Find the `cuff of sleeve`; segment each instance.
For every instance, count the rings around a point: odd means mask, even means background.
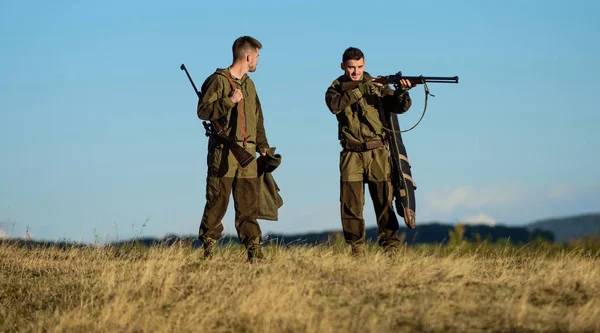
[[[352,92],[356,99],[357,100],[363,97],[363,95],[360,90],[359,88],[354,88],[352,91]]]
[[[263,153],[267,153],[269,151],[270,147],[268,146],[262,146],[264,147],[259,147],[258,150],[258,152],[262,154]]]
[[[234,107],[235,105],[235,103],[228,97],[224,97],[223,100],[223,104],[230,109]]]
[[[408,90],[404,90],[398,89],[396,90],[395,91],[395,95],[400,99],[409,98]]]

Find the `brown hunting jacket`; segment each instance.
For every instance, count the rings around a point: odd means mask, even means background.
[[[377,87],[377,91],[375,95],[364,96],[358,88],[342,91],[341,84],[351,80],[343,75],[334,80],[326,92],[326,103],[330,111],[337,116],[338,124],[338,136],[341,141],[356,144],[364,143],[369,141],[386,139],[386,135],[382,121],[385,111],[396,113],[404,113],[409,109],[412,103],[408,91],[398,95],[388,84],[381,87]],[[364,71],[362,80],[369,80],[373,77]]]
[[[269,144],[265,134],[263,113],[254,83],[246,73],[241,79],[234,78],[228,69],[217,69],[215,73],[208,77],[201,87],[201,95],[198,103],[197,112],[198,117],[203,120],[209,120],[218,123],[229,137],[241,143],[244,139],[243,134],[244,132],[246,137],[246,142],[256,144],[256,151],[263,153],[268,150]],[[243,95],[243,100],[238,103],[233,103],[229,96],[233,89],[226,75],[231,77],[236,87],[242,91]],[[243,113],[240,113],[240,103],[242,103]]]

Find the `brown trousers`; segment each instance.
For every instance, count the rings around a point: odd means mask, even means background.
[[[210,144],[208,158],[208,173],[206,185],[206,203],[203,216],[199,230],[199,239],[209,238],[217,240],[221,237],[223,229],[222,221],[228,206],[230,196],[233,192],[235,215],[235,226],[240,242],[246,245],[254,239],[262,239],[262,232],[257,221],[258,203],[257,199],[258,193],[257,165],[255,159],[243,169],[225,146]],[[256,147],[252,144],[248,144],[247,151],[254,155]]]
[[[390,169],[388,149],[383,147],[371,151],[361,152],[342,151],[340,155],[340,190],[341,218],[345,241],[349,244],[364,244],[366,235],[365,222],[363,217],[364,197],[364,183],[367,183],[369,191],[373,204],[379,231],[378,236],[378,242],[381,247],[396,246],[400,241],[398,234],[399,226],[393,207],[393,195],[390,179]]]

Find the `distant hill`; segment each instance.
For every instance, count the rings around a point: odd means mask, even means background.
[[[512,244],[523,244],[533,240],[540,239],[553,242],[555,238],[551,232],[540,230],[529,230],[524,227],[490,226],[484,225],[465,225],[464,239],[469,241],[484,240],[495,242],[505,239],[509,239]],[[416,229],[401,228],[400,232],[403,236],[407,244],[421,244],[425,243],[446,244],[448,243],[450,231],[454,230],[455,225],[436,223],[418,225]],[[270,234],[268,238],[284,244],[315,244],[324,243],[336,238],[343,239],[342,230],[317,233],[291,235],[284,235]],[[377,227],[372,227],[366,229],[366,241],[377,242],[378,231]]]
[[[509,240],[514,245],[521,245],[531,241],[540,239],[550,242],[555,241],[552,232],[540,230],[529,230],[525,227],[492,226],[482,225],[465,225],[463,239],[469,241],[481,241],[486,240],[493,243],[503,240]],[[450,232],[456,227],[450,224],[431,223],[423,224],[412,230],[402,227],[400,233],[405,240],[407,244],[411,245],[428,243],[433,244],[448,244]],[[314,245],[332,242],[343,241],[343,234],[341,230],[319,232],[288,235],[270,234],[264,236],[265,243],[287,245]],[[135,240],[136,243],[150,246],[154,244],[171,245],[181,240],[190,241],[194,247],[198,247],[202,244],[193,236],[180,237],[175,235],[170,235],[162,238],[139,238]],[[377,242],[378,230],[377,226],[366,229],[366,241]],[[231,236],[225,236],[219,243],[238,242],[237,237]],[[115,243],[116,245],[130,243],[130,240]]]
[[[552,232],[557,242],[565,242],[575,238],[581,238],[585,236],[590,236],[600,234],[600,213],[591,213],[582,215],[545,219],[533,222],[527,225],[528,230],[532,231],[536,229]]]
[[[494,226],[482,225],[465,225],[463,239],[470,241],[486,240],[493,243],[502,240],[508,239],[513,245],[523,244],[533,240],[541,239],[552,242],[564,242],[574,238],[580,238],[584,236],[600,235],[600,212],[580,215],[540,220],[521,226],[510,226],[498,225]],[[416,229],[410,230],[401,225],[400,231],[407,244],[421,244],[425,243],[442,244],[447,244],[450,238],[449,233],[456,228],[454,224],[435,222],[419,224]],[[308,245],[321,244],[329,242],[343,241],[343,234],[341,229],[320,232],[297,234],[269,234],[264,236],[264,240],[268,243],[277,243],[289,245]],[[194,247],[202,246],[195,235],[182,236],[169,235],[161,238],[145,237],[132,240],[125,240],[113,243],[115,245],[136,243],[146,245],[159,244],[168,245],[173,244],[181,240],[191,242]],[[64,242],[51,242],[30,240],[10,239],[8,243],[14,243],[24,246],[81,246],[74,243]],[[368,241],[377,242],[378,227],[371,227],[366,229],[366,237]],[[235,236],[224,235],[220,242],[239,242]]]

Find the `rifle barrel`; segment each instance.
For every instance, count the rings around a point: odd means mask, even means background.
[[[391,77],[395,80],[394,81],[401,79],[416,80],[424,80],[425,82],[440,83],[458,83],[459,78],[457,77],[459,76],[449,77],[441,77],[419,76],[393,76]]]
[[[192,79],[185,65],[183,63],[180,67],[180,69],[184,71],[186,74],[197,96],[200,97],[200,93],[196,87],[193,80]]]

